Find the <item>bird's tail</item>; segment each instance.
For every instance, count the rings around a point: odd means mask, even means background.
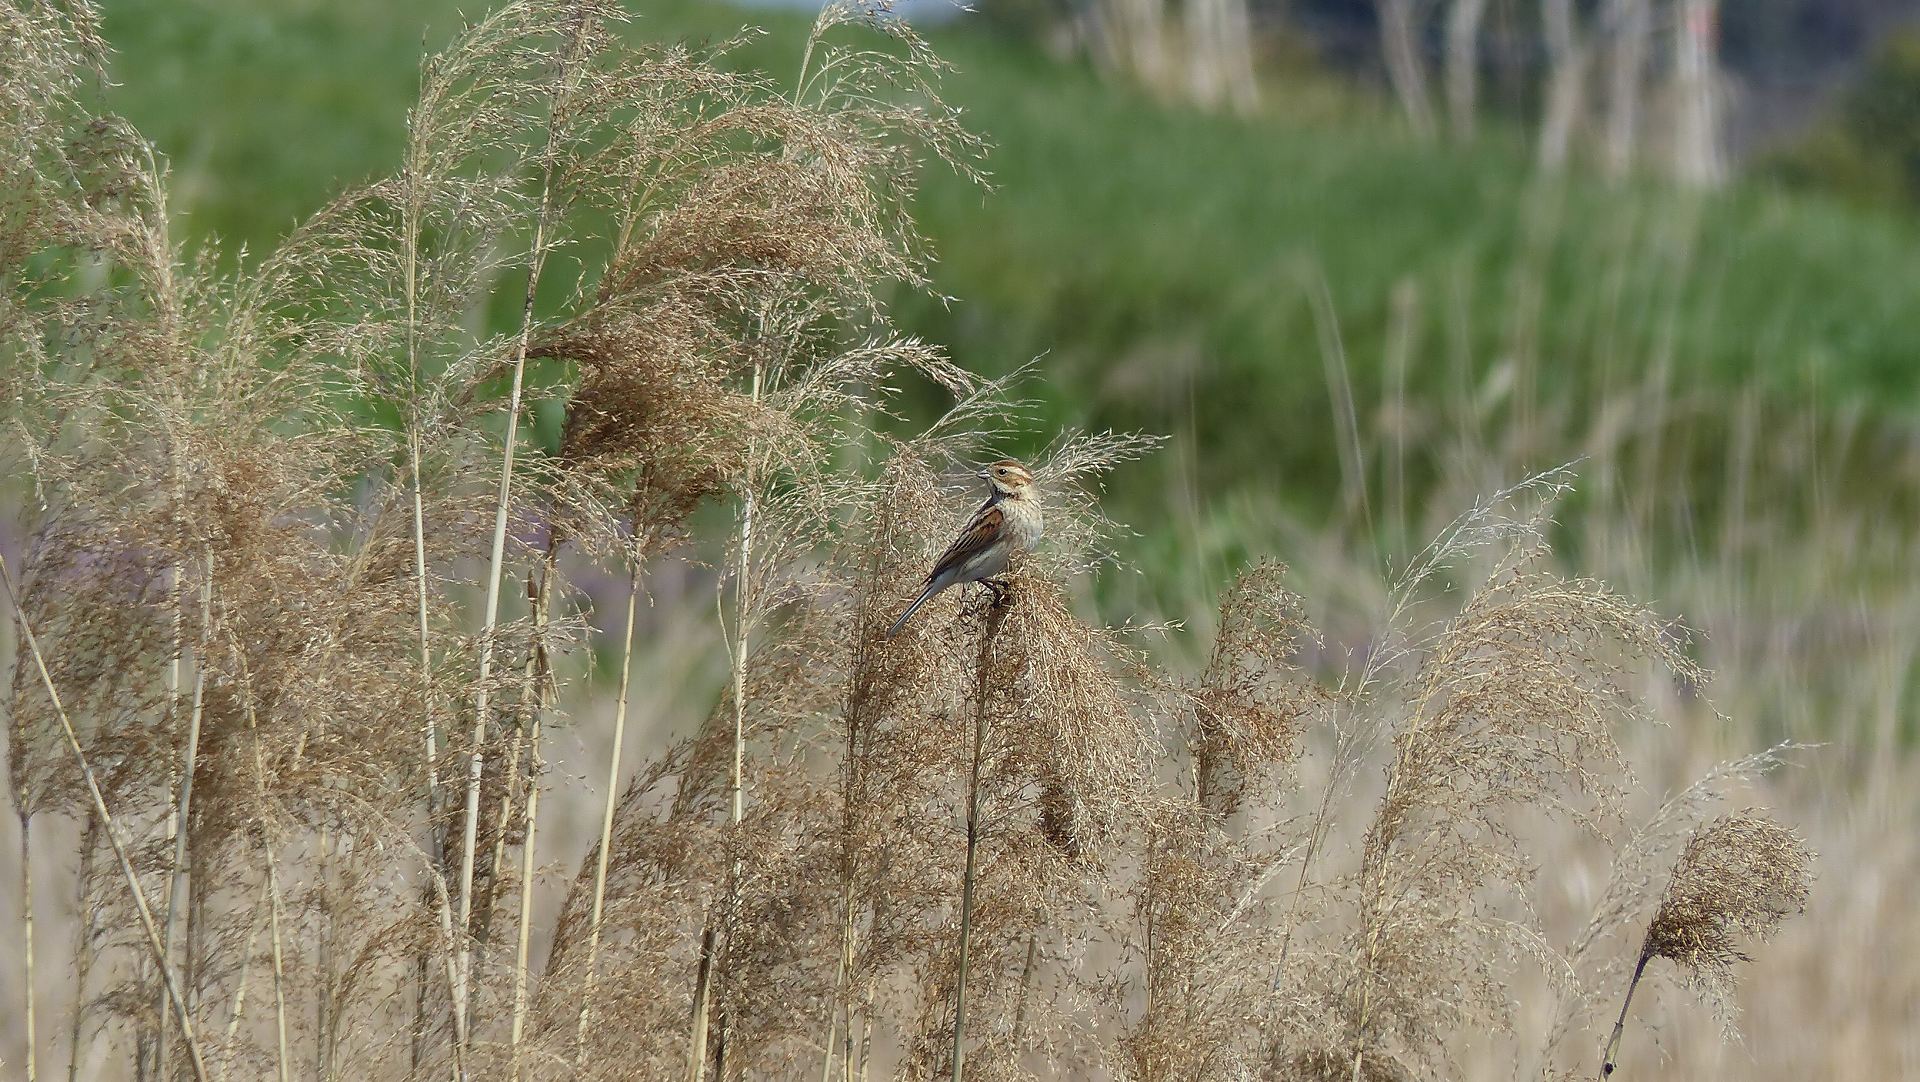
[[[913,602],[890,627],[882,638],[889,639],[895,636],[918,610],[937,593],[943,584],[937,584],[930,582]]]

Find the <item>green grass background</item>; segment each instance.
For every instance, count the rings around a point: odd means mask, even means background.
[[[1496,400],[1518,372],[1565,426],[1656,369],[1671,384],[1708,398],[1753,388],[1769,399],[1905,431],[1920,399],[1914,351],[1920,340],[1920,224],[1900,216],[1748,183],[1705,199],[1647,183],[1539,182],[1518,129],[1500,127],[1471,148],[1424,146],[1408,138],[1380,99],[1309,71],[1271,78],[1258,116],[1209,116],[1158,101],[967,19],[928,31],[955,69],[944,90],[992,145],[990,191],[933,168],[916,211],[939,260],[934,283],[951,301],[903,292],[894,307],[905,328],[948,346],[964,365],[995,374],[1040,357],[1034,445],[1061,426],[1136,427],[1175,435],[1178,448],[1122,515],[1144,524],[1149,549],[1171,473],[1217,502],[1259,498],[1308,512],[1333,506],[1341,483],[1328,372],[1350,381],[1363,419],[1381,399],[1394,293],[1411,300],[1405,392],[1411,402]],[[423,48],[438,48],[459,28],[461,6],[448,0],[378,3],[371,0],[107,0],[104,31],[118,51],[108,100],[167,153],[186,234],[260,251],[341,187],[393,168]],[[797,66],[804,14],[656,0],[640,7],[634,35],[719,40],[752,23],[770,32],[735,56],[780,77]],[[1685,466],[1689,486],[1719,488],[1712,456]],[[1579,449],[1548,431],[1538,447],[1539,466]],[[1317,328],[1310,298],[1323,287],[1337,320]],[[1413,484],[1443,467],[1436,453],[1413,463]],[[1328,365],[1328,330],[1337,330],[1338,364]]]

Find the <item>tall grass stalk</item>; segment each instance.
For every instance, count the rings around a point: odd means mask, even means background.
[[[822,1081],[830,1078],[834,1055],[833,1038],[837,1028],[842,1034],[840,1049],[843,1082],[851,1082],[855,1069],[854,1044],[854,1012],[850,984],[853,977],[855,938],[852,877],[850,867],[844,878],[840,954],[835,981],[835,999],[829,1014],[828,1040],[822,1056]]]
[[[24,1031],[24,1065],[27,1082],[34,1082],[37,1076],[36,1057],[36,980],[34,946],[34,911],[30,835],[30,814],[22,803],[18,815],[20,834],[20,899],[22,919],[23,963],[22,988],[24,999],[23,1025]]]
[[[338,1025],[336,946],[338,931],[336,888],[340,871],[337,835],[331,826],[323,825],[318,834],[318,927],[314,945],[314,967],[317,987],[314,1002],[316,1018],[313,1053],[315,1075],[324,1082],[332,1082],[339,1030]]]
[[[422,486],[420,421],[417,404],[408,427],[408,460],[421,696],[421,724],[426,778],[422,804],[429,848],[427,876],[445,878],[445,836],[441,822],[437,728],[433,705],[432,658],[425,523]],[[419,226],[417,212],[410,206],[407,227],[406,279],[409,368],[417,375],[416,263]],[[431,968],[430,952],[423,949],[416,965],[415,1060],[424,1024],[427,976]],[[464,1045],[466,1016],[457,1001],[452,1003],[452,1026],[455,1042]],[[443,910],[437,915],[444,926],[451,928],[451,914]],[[454,983],[449,982],[450,998]]]
[[[1601,1056],[1602,1065],[1600,1074],[1602,1079],[1610,1077],[1616,1069],[1616,1057],[1623,1037],[1632,999],[1653,956],[1649,951],[1643,948],[1634,966],[1619,1013]]]
[[[558,540],[549,535],[533,601],[533,638],[529,663],[532,701],[527,740],[530,759],[527,775],[519,879],[519,904],[515,958],[512,979],[513,1006],[509,1044],[513,1077],[519,1078],[520,1047],[528,1008],[528,967],[536,868],[538,810],[540,791],[542,722],[553,677],[547,648],[548,625],[555,575],[555,548]]]
[[[182,598],[170,598],[171,650],[166,669],[166,724],[171,728],[178,726],[184,658],[186,647]],[[168,958],[173,957],[178,869],[186,834],[186,825],[179,814],[176,802],[168,812],[169,829],[175,841],[165,902],[166,913],[162,927],[162,948]],[[156,1027],[156,1074],[161,1082],[167,1082],[170,1034],[163,1022]],[[170,448],[169,465],[172,497],[176,506],[185,507],[178,450]],[[156,994],[155,1018],[163,1018],[168,1013],[167,992],[163,986]],[[176,561],[171,570],[171,582],[177,587],[184,575],[184,565]],[[178,792],[188,787],[188,779],[176,778],[173,784]],[[157,172],[157,164],[149,157],[149,168]],[[181,404],[177,392],[173,405],[177,410]],[[169,267],[166,279],[170,284],[170,262],[159,261]]]
[[[524,812],[524,799],[530,790],[528,773],[522,771],[522,759],[532,755],[529,740],[538,707],[534,681],[538,663],[536,652],[530,649],[522,668],[519,686],[518,720],[514,726],[502,773],[503,785],[491,833],[492,851],[485,880],[489,894],[506,881],[511,837],[516,811]],[[490,896],[486,906],[477,918],[472,938],[484,949],[491,940],[491,930],[497,907]],[[534,579],[530,572],[527,582],[529,608],[536,606]]]
[[[1359,426],[1349,363],[1331,293],[1322,270],[1316,263],[1304,272],[1329,394],[1331,410],[1335,419],[1345,514],[1367,526],[1366,534],[1371,537],[1373,519],[1364,452],[1359,439]]]
[[[407,428],[407,463],[416,614],[425,782],[423,810],[428,842],[428,867],[424,873],[435,881],[422,892],[432,896],[444,939],[451,938],[452,916],[447,904],[445,884],[448,839],[442,813],[437,721],[434,708],[434,689],[422,447],[424,419],[421,352],[421,251],[431,149],[423,144],[428,123],[418,106],[408,116],[408,137],[401,169],[401,247],[405,317]],[[432,968],[432,950],[423,947],[416,964],[413,1066],[417,1069],[424,1037],[428,976]],[[465,1048],[467,1017],[452,969],[447,972],[451,1037],[456,1048]]]
[[[740,484],[741,504],[737,542],[730,571],[735,594],[731,634],[724,634],[729,654],[732,719],[728,847],[731,854],[721,918],[727,935],[717,945],[718,974],[712,937],[705,942],[697,976],[694,1012],[694,1054],[700,1058],[692,1073],[693,1082],[700,1082],[705,1070],[704,1039],[716,984],[725,989],[736,930],[743,868],[741,825],[744,817],[744,774],[746,750],[746,676],[756,600],[753,573],[755,529],[760,496],[756,472],[763,450],[750,441],[744,456],[745,472]],[[755,409],[760,405],[766,376],[765,344],[755,341],[749,401]],[[717,1077],[724,1079],[724,1060],[728,1019],[721,1003],[715,1052]]]
[[[68,1082],[78,1082],[82,1035],[88,1013],[86,1006],[87,989],[95,958],[94,935],[94,857],[97,850],[98,821],[89,808],[81,835],[75,907],[78,919],[73,958],[73,985],[76,1001],[68,1026]]]
[[[276,840],[272,833],[272,823],[263,821],[258,826],[259,844],[265,866],[271,958],[275,1007],[275,1060],[278,1082],[291,1082],[291,1058],[288,1027],[287,986],[283,932],[283,897],[275,854]],[[240,678],[240,690],[251,747],[256,794],[265,802],[267,786],[267,772],[250,675],[243,653],[235,643],[232,650],[236,668]]]
[[[707,1053],[715,947],[715,931],[711,912],[705,917],[697,964],[690,1025],[686,1075],[690,1082],[703,1082],[707,1065]]]
[[[857,729],[850,720],[844,761],[841,890],[839,933],[840,946],[828,1016],[826,1039],[823,1043],[821,1082],[830,1082],[835,1055],[835,1034],[844,1033],[839,1045],[843,1080],[850,1080],[854,1071],[853,1042],[854,1014],[850,987],[853,976],[855,940],[853,830],[852,826],[854,790],[853,779],[856,768]]]
[[[575,1035],[574,1069],[578,1072],[586,1049],[586,1039],[598,976],[598,959],[608,871],[612,850],[614,818],[618,799],[620,770],[626,732],[633,652],[633,642],[637,602],[640,586],[640,569],[637,555],[628,555],[629,578],[623,622],[621,663],[611,747],[608,754],[608,771],[595,859],[592,902],[589,920],[585,992],[582,996]]]
[[[269,897],[270,941],[275,1002],[275,1061],[279,1082],[291,1082],[291,1055],[289,1043],[286,968],[283,930],[282,893],[277,864],[270,839],[263,842],[263,855],[266,866]]]
[[[226,1031],[220,1047],[224,1050],[218,1073],[222,1078],[231,1077],[234,1060],[238,1052],[238,1035],[245,1018],[254,975],[255,945],[270,920],[270,903],[267,891],[263,886],[254,905],[254,912],[246,923],[247,932],[243,944],[240,973],[237,980]]]
[[[521,1039],[525,1026],[528,1007],[528,966],[533,919],[533,904],[537,858],[537,822],[541,787],[537,780],[542,761],[539,746],[542,725],[537,712],[530,725],[530,756],[528,790],[524,808],[524,839],[521,846],[517,935],[512,981],[513,1004],[509,1045],[515,1063],[514,1072],[517,1079]]]
[[[526,366],[535,323],[534,305],[548,251],[548,235],[555,206],[560,134],[565,123],[570,89],[578,76],[576,51],[588,30],[585,11],[578,12],[571,39],[558,59],[541,168],[542,180],[529,255],[526,284],[519,311],[519,328],[513,354],[498,491],[496,497],[481,630],[479,670],[475,690],[475,710],[469,757],[460,877],[459,947],[454,1009],[471,1017],[473,887],[486,733],[490,712],[490,690],[511,495]]]
[[[1006,601],[997,592],[983,624],[977,662],[974,696],[974,720],[969,768],[965,822],[965,854],[960,905],[950,1072],[951,1082],[961,1082],[964,1070],[968,980],[970,967],[978,857],[981,829],[982,774],[986,750],[990,693],[990,661],[994,642],[1005,619]]]
[[[754,534],[759,499],[758,482],[755,469],[761,453],[757,447],[749,446],[745,458],[747,468],[742,483],[742,504],[739,539],[733,573],[735,584],[735,611],[732,635],[729,639],[733,716],[733,751],[730,778],[730,819],[736,834],[744,815],[745,705],[745,676],[749,655],[755,587],[753,582]],[[765,360],[756,353],[751,381],[750,402],[755,408],[760,405],[765,377]],[[730,893],[737,893],[740,868],[736,857]]]
[[[191,849],[192,798],[199,753],[206,683],[205,650],[210,631],[213,582],[213,558],[210,550],[204,554],[200,599],[201,640],[195,665],[189,710],[186,746],[182,762],[177,804],[173,816],[176,827],[167,897],[164,945],[170,953],[177,948],[186,946],[184,973],[191,975],[193,963],[185,925],[188,908],[184,902],[192,888]],[[163,1026],[160,1045],[161,1075],[165,1077],[166,1040]]]
[[[69,749],[80,771],[93,806],[117,858],[152,955],[170,999],[173,1014],[191,1062],[196,1082],[207,1082],[209,1077],[185,998],[166,951],[154,915],[115,820],[107,804],[95,772],[60,699],[57,688],[20,599],[20,595],[4,555],[0,553],[0,580],[13,608],[20,636],[30,655]]]

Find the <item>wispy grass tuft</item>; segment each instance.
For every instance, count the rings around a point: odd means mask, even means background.
[[[1730,1020],[1734,967],[1749,960],[1746,944],[1767,938],[1784,919],[1803,912],[1810,892],[1813,855],[1794,832],[1751,810],[1725,816],[1697,831],[1673,867],[1671,879],[1650,922],[1614,1028],[1603,1055],[1602,1077],[1611,1076],[1633,995],[1650,961],[1662,957],[1681,967],[1689,984]]]

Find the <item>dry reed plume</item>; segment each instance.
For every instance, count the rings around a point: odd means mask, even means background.
[[[972,175],[979,146],[935,95],[939,60],[885,8],[830,4],[790,86],[729,68],[728,47],[633,46],[603,0],[520,0],[480,19],[425,64],[397,171],[341,197],[235,273],[171,237],[165,165],[135,131],[87,108],[106,57],[89,8],[9,0],[0,9],[0,329],[10,441],[28,475],[26,551],[4,567],[17,641],[7,703],[10,792],[21,828],[27,943],[36,942],[29,832],[63,819],[81,831],[69,995],[39,1002],[28,953],[25,1075],[49,1075],[47,1053],[139,1078],[926,1078],[1437,1078],[1476,1031],[1511,1031],[1504,982],[1536,963],[1563,982],[1565,1023],[1537,1051],[1550,1064],[1564,1029],[1594,1022],[1600,935],[1556,944],[1528,918],[1543,872],[1529,830],[1556,816],[1633,855],[1620,796],[1632,783],[1615,734],[1655,719],[1703,680],[1675,628],[1597,582],[1560,575],[1543,541],[1547,514],[1570,480],[1555,472],[1499,494],[1457,522],[1393,585],[1370,647],[1343,667],[1312,631],[1280,565],[1256,563],[1228,586],[1196,672],[1159,660],[1186,631],[1088,622],[1078,584],[1112,556],[1098,482],[1157,441],[1125,434],[1065,435],[1035,461],[1050,541],[1015,568],[1004,601],[953,590],[895,641],[878,638],[961,506],[943,479],[1015,433],[1017,381],[987,383],[886,322],[886,290],[929,287],[926,256],[906,212],[927,159]],[[1739,816],[1701,832],[1677,866],[1642,950],[1722,980],[1738,933],[1762,931],[1804,900],[1804,856],[1789,834]],[[698,731],[620,772],[631,705],[641,597],[668,561],[705,566],[725,647],[725,685]],[[596,572],[619,583],[614,751],[591,845],[557,847],[540,815],[556,732],[588,696]],[[882,434],[892,390],[912,378],[953,395],[951,413],[911,440]],[[1648,889],[1628,875],[1594,926],[1612,930]],[[1703,797],[1659,828],[1699,818]]]
[[[1746,941],[1767,938],[1784,918],[1803,912],[1810,889],[1812,855],[1792,831],[1753,811],[1724,816],[1696,832],[1673,867],[1671,880],[1649,925],[1624,996],[1620,1015],[1603,1054],[1602,1077],[1611,1076],[1633,994],[1651,960],[1664,957],[1685,969],[1688,982],[1724,1012],[1730,1012],[1734,965],[1750,960],[1743,948]]]

